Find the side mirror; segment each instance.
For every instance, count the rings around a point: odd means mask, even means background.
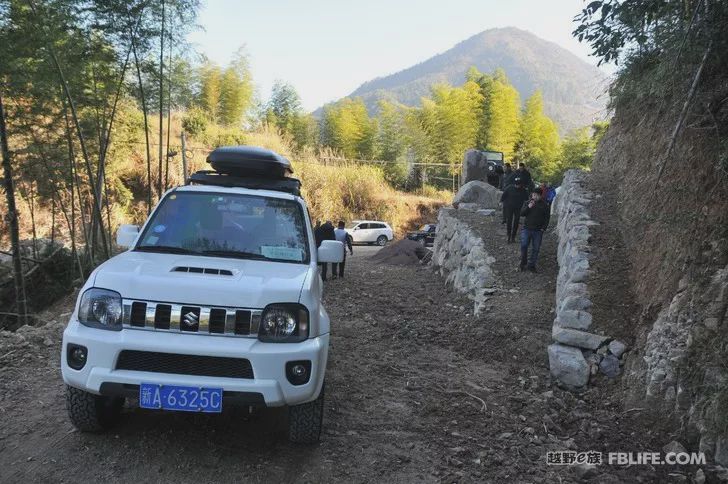
[[[322,241],[321,245],[318,249],[318,263],[338,263],[343,262],[345,251],[343,242],[328,240]]]
[[[127,248],[131,247],[134,243],[139,233],[139,226],[125,224],[120,226],[117,232],[116,243],[118,246]]]

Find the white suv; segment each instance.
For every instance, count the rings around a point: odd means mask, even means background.
[[[62,375],[67,387],[67,407],[72,423],[82,431],[100,431],[112,426],[127,397],[143,408],[217,413],[230,404],[253,406],[289,406],[289,439],[295,442],[312,443],[318,440],[321,429],[330,322],[322,303],[322,283],[316,263],[343,261],[343,243],[326,240],[317,251],[306,203],[298,194],[298,180],[279,177],[278,170],[265,174],[266,167],[286,167],[287,160],[271,152],[241,146],[214,150],[207,161],[224,160],[217,166],[228,169],[236,163],[260,169],[229,173],[199,172],[191,177],[192,184],[168,190],[140,231],[136,226],[121,226],[116,243],[131,248],[100,265],[85,283],[62,339]]]
[[[387,223],[379,221],[363,220],[354,220],[346,230],[351,236],[354,243],[366,243],[370,244],[375,243],[380,246],[384,246],[393,239],[393,231]]]

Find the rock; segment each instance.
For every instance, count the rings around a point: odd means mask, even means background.
[[[555,324],[561,327],[585,330],[591,326],[592,322],[592,317],[590,313],[584,311],[574,310],[562,310],[557,313],[557,317],[555,321]]]
[[[570,387],[577,388],[585,386],[590,378],[589,366],[580,349],[559,344],[552,344],[548,346],[549,365],[551,374],[553,378],[561,383]]]
[[[728,435],[724,435],[716,439],[715,444],[715,453],[714,458],[715,462],[722,466],[728,467]]]
[[[676,398],[676,402],[678,407],[682,410],[687,410],[691,407],[692,399],[690,393],[686,390],[680,385],[679,385],[677,389]]]
[[[554,326],[552,330],[552,336],[555,341],[563,344],[580,348],[595,350],[602,346],[608,339],[607,337],[573,329]]]
[[[465,152],[462,170],[462,179],[464,184],[474,180],[483,181],[487,181],[488,171],[488,161],[482,152],[472,149]]]
[[[587,311],[591,308],[592,304],[588,297],[582,296],[570,296],[563,298],[560,307],[560,311],[570,310],[583,311]]]
[[[704,484],[706,479],[705,473],[702,469],[698,469],[695,474],[693,481],[696,484]]]
[[[706,328],[710,329],[711,330],[717,330],[719,325],[719,319],[716,317],[712,317],[710,318],[706,318],[703,322]]]
[[[588,480],[596,476],[599,472],[597,466],[592,464],[579,464],[574,467],[574,471],[578,479],[583,480]]]
[[[615,356],[611,354],[607,355],[600,361],[599,366],[600,371],[605,375],[611,378],[618,376],[620,372],[619,359]]]
[[[478,212],[476,213],[486,216],[491,216],[495,214],[497,210],[493,209],[480,209],[476,211]]]
[[[464,184],[458,191],[453,200],[453,205],[458,204],[459,207],[462,204],[476,204],[478,209],[485,208],[496,209],[500,200],[501,192],[491,185],[485,182],[475,180]]]
[[[610,342],[608,348],[611,353],[618,358],[620,358],[627,348],[625,344],[617,340],[612,340],[614,341]]]
[[[713,457],[715,449],[715,441],[714,437],[708,434],[704,434],[700,438],[698,450],[699,452],[704,454],[709,460]]]
[[[662,449],[664,453],[685,453],[686,451],[685,447],[679,442],[677,441],[671,441],[671,442],[665,445]]]

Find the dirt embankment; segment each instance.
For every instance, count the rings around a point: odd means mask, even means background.
[[[724,465],[728,464],[728,426],[724,417],[728,406],[728,371],[725,367],[728,349],[723,342],[728,339],[728,201],[728,165],[725,140],[721,134],[728,125],[728,87],[723,80],[709,80],[700,86],[698,95],[691,105],[670,157],[665,157],[688,87],[674,90],[676,97],[642,102],[626,103],[619,107],[608,131],[599,148],[592,175],[593,189],[604,194],[603,205],[613,207],[612,214],[602,213],[614,230],[611,236],[602,228],[597,228],[603,243],[600,259],[613,254],[614,268],[629,278],[613,278],[614,290],[628,295],[613,315],[603,310],[604,317],[616,319],[615,327],[634,347],[626,377],[631,381],[633,401],[642,401],[647,394],[652,405],[675,417],[674,429],[687,437],[694,451],[699,448],[712,456],[721,449],[715,445],[716,440],[724,439]],[[605,276],[609,277],[613,270],[605,267]]]

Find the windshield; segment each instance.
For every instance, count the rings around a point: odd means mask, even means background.
[[[177,191],[170,194],[163,200],[148,223],[135,250],[252,259],[305,263],[310,260],[303,211],[296,201],[246,195],[213,193],[185,192]]]
[[[346,226],[348,229],[352,229],[356,227],[359,223],[360,222],[351,222]]]

